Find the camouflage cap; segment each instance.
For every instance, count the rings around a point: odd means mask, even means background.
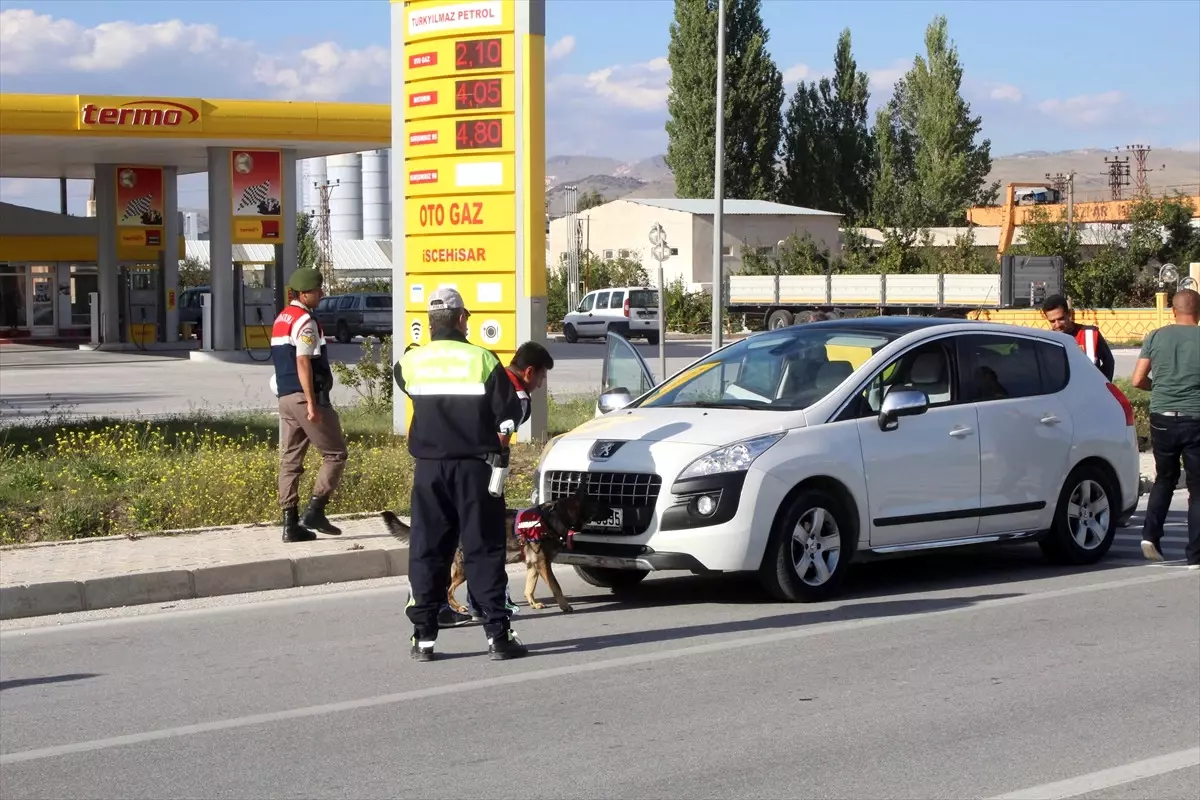
[[[291,277],[288,284],[289,288],[297,292],[309,292],[321,288],[323,280],[321,274],[318,270],[310,268],[297,269]]]

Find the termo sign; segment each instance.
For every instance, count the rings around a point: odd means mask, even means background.
[[[173,128],[191,124],[197,121],[200,115],[197,110],[187,105],[166,101],[136,101],[114,107],[100,106],[90,103],[83,106],[80,111],[82,126],[89,127],[124,127]]]

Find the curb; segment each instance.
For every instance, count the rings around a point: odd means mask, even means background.
[[[408,547],[367,548],[342,552],[184,569],[174,569],[95,578],[82,581],[61,581],[0,587],[0,620],[24,618],[128,606],[170,602],[208,597],[402,576],[408,575]]]

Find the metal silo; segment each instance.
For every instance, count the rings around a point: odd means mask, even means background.
[[[361,240],[363,236],[362,155],[358,153],[329,156],[326,161],[327,177],[330,182],[338,184],[330,190],[330,235],[333,240]]]
[[[391,238],[390,177],[390,151],[385,149],[362,152],[362,238],[368,240],[386,240]]]
[[[321,210],[320,193],[313,184],[325,184],[327,176],[326,161],[325,156],[301,160],[301,209],[305,215],[319,215]]]

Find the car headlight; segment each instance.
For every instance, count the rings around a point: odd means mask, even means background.
[[[746,471],[759,456],[784,437],[785,433],[781,432],[751,438],[715,449],[690,463],[679,475],[677,480],[681,480],[709,475]]]

